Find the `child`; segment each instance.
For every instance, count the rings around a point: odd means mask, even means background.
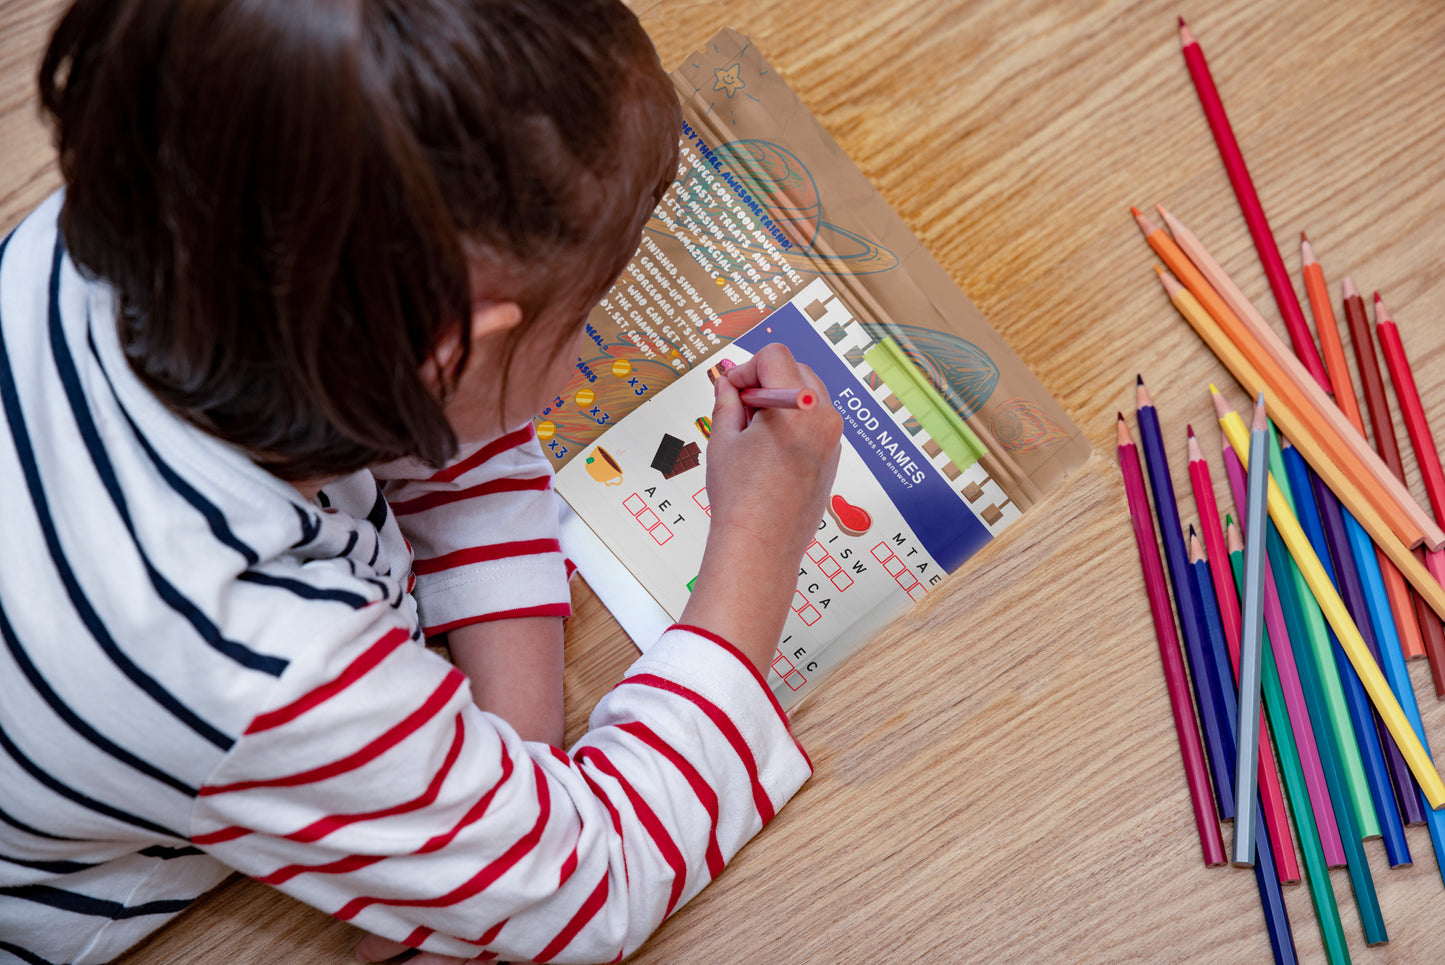
[[[379,957],[401,944],[458,957],[607,962],[634,951],[663,918],[704,887],[811,772],[762,681],[836,464],[841,420],[832,409],[744,411],[742,386],[823,386],[781,347],[769,347],[718,381],[707,473],[714,525],[688,609],[596,708],[587,735],[561,751],[560,618],[570,611],[548,466],[528,419],[564,383],[584,316],[621,270],[675,170],[679,119],[674,93],[636,19],[615,0],[75,0],[58,25],[41,69],[42,104],[54,120],[66,184],[0,245],[0,962],[109,962],[235,869],[377,935],[361,951]],[[448,634],[457,668],[420,645],[423,635]]]

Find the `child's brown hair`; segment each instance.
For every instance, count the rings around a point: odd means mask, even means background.
[[[80,268],[110,282],[120,294],[120,336],[133,369],[163,401],[189,421],[249,451],[271,471],[292,481],[336,474],[407,454],[435,464],[450,458],[456,440],[418,371],[445,333],[467,325],[473,298],[517,301],[528,320],[566,313],[559,346],[632,253],[627,247],[675,171],[679,117],[674,95],[645,33],[621,0],[77,0],[59,22],[40,70],[41,100],[54,122],[67,189],[61,232]]]

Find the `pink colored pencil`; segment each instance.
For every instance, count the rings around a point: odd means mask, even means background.
[[[1279,676],[1326,862],[1330,868],[1346,867],[1347,859],[1335,816],[1310,718],[1271,566],[1266,557],[1264,619]],[[1231,445],[1225,439],[1222,453],[1236,508],[1246,505],[1246,471]]]
[[[1206,867],[1226,864],[1226,856],[1194,711],[1162,562],[1159,551],[1138,453],[1121,412],[1118,418],[1118,455],[1131,519],[1139,555],[1187,784]]]
[[[1290,277],[1284,265],[1266,217],[1201,48],[1193,33],[1181,17],[1178,23],[1183,56],[1234,191],[1275,299],[1297,353],[1310,374],[1326,392],[1330,391],[1329,381],[1305,319]]]
[[[746,406],[753,408],[786,408],[811,409],[817,402],[817,395],[812,390],[806,389],[776,388],[747,388],[740,392],[741,401]]]
[[[1236,685],[1241,674],[1241,615],[1212,480],[1200,446],[1191,425],[1188,429],[1188,467],[1194,499],[1199,512],[1207,559],[1211,572]],[[1258,742],[1257,782],[1263,814],[1279,879],[1286,884],[1301,881],[1301,872],[1289,828],[1289,820],[1267,723],[1262,708],[1259,713],[1258,733],[1264,736]]]

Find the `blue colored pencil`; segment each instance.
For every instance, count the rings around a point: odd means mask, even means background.
[[[1291,473],[1303,470],[1314,490],[1325,533],[1333,552],[1338,547],[1342,595],[1376,663],[1382,664],[1381,617],[1391,625],[1391,640],[1398,641],[1393,611],[1389,607],[1387,598],[1379,597],[1373,607],[1366,589],[1361,556],[1351,541],[1345,524],[1344,509],[1318,476],[1308,471],[1301,456],[1291,448],[1285,450]],[[1418,785],[1396,743],[1376,711],[1375,716],[1377,734],[1380,740],[1401,817],[1406,825],[1424,824],[1423,811],[1419,804]],[[1379,573],[1378,558],[1374,558],[1374,572]],[[1383,605],[1383,613],[1375,611]]]
[[[1273,851],[1256,790],[1252,807],[1236,811],[1235,834],[1238,841],[1241,822],[1248,813],[1252,833],[1250,854],[1275,963],[1290,963],[1298,961]],[[1214,585],[1201,543],[1191,527],[1189,552],[1191,589],[1200,623],[1201,634],[1214,652],[1228,653]],[[1232,714],[1224,718],[1226,747],[1236,753],[1239,747],[1236,718]],[[1234,688],[1231,682],[1227,687],[1227,704],[1234,705]],[[1257,706],[1251,720],[1258,720],[1259,711]],[[1258,852],[1258,860],[1254,860],[1255,848]]]
[[[1331,630],[1330,638],[1346,701],[1354,726],[1366,780],[1391,868],[1409,865],[1411,860],[1373,708],[1351,663]],[[1349,586],[1354,588],[1354,606],[1361,606],[1358,579],[1348,579],[1356,573],[1346,545],[1342,554],[1327,540],[1314,490],[1307,477],[1303,461],[1292,447],[1281,445],[1281,460],[1290,479],[1298,519],[1335,587],[1350,607]],[[1368,631],[1368,614],[1362,611],[1354,615],[1363,637]]]
[[[1191,595],[1189,569],[1174,489],[1156,410],[1141,378],[1136,379],[1137,423],[1158,524],[1165,550],[1165,556],[1196,699],[1216,804],[1221,820],[1232,820],[1234,816],[1233,749],[1225,744],[1222,717],[1227,715],[1221,685],[1227,682],[1232,687],[1232,671],[1228,681],[1221,681],[1215,662],[1210,658],[1199,631],[1199,618]]]

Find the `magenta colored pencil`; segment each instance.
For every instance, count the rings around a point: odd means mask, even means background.
[[[1326,862],[1330,868],[1346,867],[1347,861],[1301,684],[1272,569],[1267,557],[1264,562],[1265,580],[1264,620],[1278,672]],[[1236,508],[1246,506],[1246,471],[1228,440],[1223,443],[1223,458]]]
[[[1160,556],[1138,453],[1121,412],[1118,419],[1118,457],[1153,621],[1181,755],[1204,860],[1208,867],[1226,864],[1225,851],[1184,665],[1162,562]]]

